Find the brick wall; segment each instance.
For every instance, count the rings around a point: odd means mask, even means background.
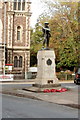
[[[29,31],[29,28],[30,28],[30,23],[29,24],[30,16],[28,16],[29,14],[27,12],[30,12],[26,10],[26,11],[15,11],[13,10],[13,3],[12,2],[11,3],[9,2],[6,4],[6,7],[7,7],[7,11],[6,11],[6,43],[7,43],[6,49],[7,49],[7,63],[12,63],[13,64],[13,73],[15,73],[18,72],[19,75],[21,73],[21,74],[24,74],[25,72],[27,72],[29,66],[30,65],[30,31]],[[14,57],[17,56],[19,57],[19,56],[22,56],[23,58],[22,68],[18,68],[18,67],[17,68],[14,68]],[[0,19],[2,19],[2,24],[4,28],[4,3],[1,4],[0,2],[0,6],[2,6],[0,7],[0,14],[2,14],[2,18],[1,18],[1,15],[0,15]],[[17,28],[19,26],[21,27],[21,35],[22,37],[21,37],[21,40],[17,40]],[[4,29],[2,30],[2,41],[4,42]],[[28,5],[25,5],[28,6]],[[26,3],[27,4],[27,3]],[[28,7],[27,7],[28,8]],[[28,14],[28,15],[27,15]]]

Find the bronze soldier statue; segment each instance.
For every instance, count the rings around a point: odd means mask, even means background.
[[[43,48],[45,45],[46,43],[46,48],[49,48],[49,41],[51,36],[49,27],[49,23],[47,21],[46,23],[45,21],[44,26],[42,29],[44,38],[43,44]]]

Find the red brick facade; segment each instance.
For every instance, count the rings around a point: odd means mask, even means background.
[[[6,34],[5,32],[6,36],[5,38],[6,40],[6,63],[9,64],[13,64],[13,68],[12,73],[15,74],[15,73],[24,75],[28,70],[28,69],[30,62],[30,17],[31,15],[30,10],[30,6],[31,2],[27,1],[29,2],[25,2],[25,9],[23,10],[19,9],[21,10],[14,10],[14,2],[8,2],[5,4],[6,3],[0,3],[0,19],[2,23],[2,41],[0,41],[2,43],[4,43],[4,20],[5,14],[6,16],[6,24],[5,28],[6,30]],[[6,14],[4,12],[5,6],[6,4]],[[22,3],[21,4],[22,6]],[[3,62],[2,63],[3,65]]]

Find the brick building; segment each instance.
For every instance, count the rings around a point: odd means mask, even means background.
[[[28,70],[30,62],[30,16],[31,18],[30,5],[32,3],[28,0],[16,0],[5,2],[1,1],[3,2],[0,1],[0,57],[0,73],[3,74],[4,64],[4,56],[5,58],[5,64],[11,64],[13,65],[12,69],[12,73],[21,76],[20,79],[22,76],[24,77]],[[4,52],[4,47],[5,49],[5,55]],[[5,40],[5,44],[4,46],[4,42]]]

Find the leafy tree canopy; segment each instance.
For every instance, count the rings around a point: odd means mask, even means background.
[[[80,12],[78,8],[80,3],[76,2],[56,2],[48,0],[43,0],[44,4],[48,7],[45,8],[47,9],[45,13],[45,10],[44,12],[41,16],[40,14],[38,21],[39,20],[35,27],[35,31],[32,32],[31,39],[31,55],[33,52],[33,54],[37,53],[37,51],[41,48],[43,39],[42,34],[42,27],[45,21],[48,21],[50,23],[51,35],[50,44],[50,48],[54,49],[56,54],[56,58],[57,68],[63,67],[67,68],[68,67],[73,67],[79,64],[79,60],[80,52],[79,53],[80,47],[79,29],[80,25],[79,24],[79,17]]]

